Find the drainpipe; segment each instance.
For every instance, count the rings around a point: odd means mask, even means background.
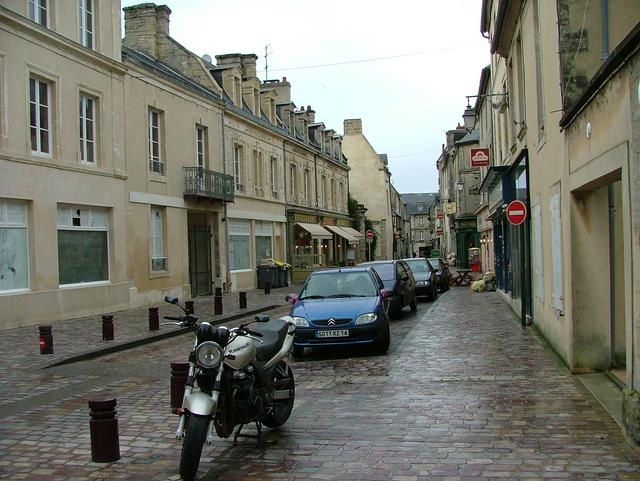
[[[227,202],[223,202],[224,228],[225,247],[226,267],[225,279],[227,289],[230,293],[231,289],[230,264],[229,251],[229,234],[227,212]],[[223,172],[226,176],[227,171],[226,166],[226,153],[225,130],[225,108],[222,109],[221,117],[222,149]],[[235,189],[235,179],[234,177],[232,184],[233,192]]]
[[[608,0],[601,0],[600,4],[601,8],[601,21],[602,43],[602,61],[608,60],[609,55],[609,15],[608,17],[609,4]]]

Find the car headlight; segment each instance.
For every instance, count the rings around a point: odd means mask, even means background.
[[[293,319],[297,327],[309,327],[309,323],[308,322],[305,318],[296,316],[294,316]]]
[[[425,285],[425,281],[417,281],[416,284],[417,286],[421,286]]]
[[[195,357],[198,364],[202,367],[208,369],[216,368],[221,362],[223,358],[223,350],[218,344],[212,341],[206,341],[197,346],[195,353]]]
[[[369,313],[358,316],[355,323],[356,325],[367,324],[374,322],[377,320],[377,315],[374,313]]]

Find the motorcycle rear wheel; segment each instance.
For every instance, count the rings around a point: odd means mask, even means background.
[[[179,472],[182,479],[186,481],[192,480],[196,476],[204,443],[206,439],[207,430],[209,422],[209,416],[202,416],[191,414],[187,421],[186,433],[183,440]]]
[[[293,373],[290,367],[285,362],[281,361],[277,368],[275,369],[272,381],[281,381],[289,378],[289,397],[286,399],[272,401],[273,412],[267,416],[261,422],[268,427],[275,428],[284,424],[288,419],[291,413],[295,399],[295,383]]]

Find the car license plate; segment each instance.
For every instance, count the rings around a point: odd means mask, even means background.
[[[316,337],[321,338],[344,337],[348,337],[349,335],[349,330],[323,330],[321,331],[317,331],[316,333]]]

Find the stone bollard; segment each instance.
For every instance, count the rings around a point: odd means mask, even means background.
[[[264,293],[266,294],[270,294],[271,288],[271,282],[269,281],[265,281],[264,286]]]
[[[242,309],[246,309],[247,307],[247,301],[246,292],[244,291],[240,291],[239,294],[239,308]]]
[[[187,314],[194,314],[194,301],[190,300],[189,301],[185,301],[185,310]]]
[[[159,329],[159,308],[157,307],[149,307],[148,310],[148,315],[149,331],[158,331]]]
[[[189,362],[185,361],[173,361],[170,363],[171,367],[171,380],[170,384],[171,404],[172,412],[176,413],[178,409],[182,408],[183,399],[184,395],[184,391],[189,369]]]
[[[120,459],[119,438],[116,406],[117,402],[116,398],[107,396],[99,399],[89,400],[88,403],[90,410],[90,430],[92,462],[112,462]]]
[[[214,303],[214,315],[222,315],[223,311],[222,298],[222,288],[216,288],[215,290]]]
[[[114,334],[113,315],[102,315],[102,340],[109,341],[114,340]]]
[[[39,347],[41,355],[48,354],[53,354],[53,346],[52,325],[40,325],[39,328]]]

